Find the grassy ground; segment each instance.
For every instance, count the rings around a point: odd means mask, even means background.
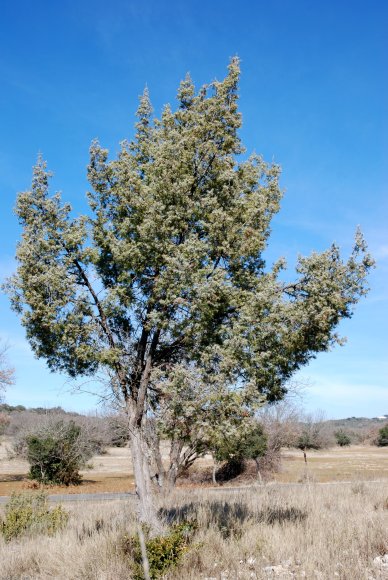
[[[388,448],[369,446],[353,446],[342,448],[338,447],[327,450],[308,452],[308,470],[315,481],[319,482],[388,479]],[[282,470],[274,476],[276,481],[291,482],[299,481],[303,474],[304,466],[303,455],[299,450],[285,450],[282,454]]]
[[[177,567],[164,576],[165,580],[223,580],[285,578],[299,578],[329,580],[388,580],[388,448],[354,446],[308,453],[308,484],[286,487],[279,483],[304,481],[306,473],[302,452],[294,450],[284,450],[282,469],[268,485],[256,485],[236,491],[225,487],[214,490],[192,486],[187,490],[187,481],[161,506],[171,522],[182,517],[195,518],[198,523],[198,530],[187,552]],[[5,543],[0,534],[0,580],[49,580],[127,580],[131,578],[132,557],[121,550],[123,536],[136,533],[134,500],[107,503],[65,504],[71,515],[67,528],[53,537],[31,536]],[[71,488],[50,488],[49,493],[88,493],[110,491],[131,491],[133,487],[129,450],[113,448],[106,454],[92,458],[92,468],[85,471],[83,485]],[[26,476],[29,466],[24,462],[8,459],[4,443],[0,449],[0,496],[32,488]],[[196,470],[210,469],[210,460],[206,458],[200,461]],[[323,486],[314,483],[347,481],[352,483]]]
[[[95,456],[90,462],[90,468],[82,471],[83,481],[81,486],[70,486],[66,488],[55,486],[49,488],[50,494],[71,493],[90,493],[130,491],[134,488],[130,454],[128,448],[110,448],[105,455]],[[8,452],[11,442],[4,442],[0,447],[0,495],[9,495],[14,491],[21,491],[35,488],[33,483],[27,477],[29,467],[28,463],[19,459],[8,459]]]
[[[309,484],[295,487],[286,487],[273,484],[233,493],[223,490],[216,493],[209,490],[177,490],[164,506],[164,513],[176,521],[183,516],[197,519],[198,530],[181,562],[164,576],[165,580],[222,580],[284,578],[299,578],[329,580],[382,580],[388,578],[388,570],[382,557],[388,553],[388,497],[386,485],[369,483],[353,485],[319,486]],[[53,537],[33,536],[5,543],[0,536],[1,567],[0,580],[43,580],[55,578],[62,580],[127,580],[131,578],[131,556],[121,549],[123,535],[135,533],[134,504],[129,501],[120,502],[67,506],[71,513],[67,528]]]
[[[360,481],[388,480],[388,448],[381,448],[370,446],[352,446],[348,448],[336,448],[308,453],[308,473],[310,480],[318,482],[343,481]],[[134,487],[130,455],[128,448],[109,448],[106,454],[94,457],[90,463],[91,468],[83,471],[83,482],[81,486],[71,486],[66,489],[66,493],[90,493],[132,491]],[[33,488],[33,483],[27,479],[28,463],[17,459],[7,459],[7,447],[9,443],[4,442],[0,447],[0,495],[8,495],[14,492]],[[279,482],[298,482],[303,480],[305,475],[305,466],[302,453],[297,450],[284,450],[282,457],[282,466],[280,472],[273,475],[273,480]],[[211,462],[210,458],[205,458],[197,462],[195,469],[199,470],[210,469]],[[63,493],[64,489],[58,486],[50,487],[50,493]],[[190,482],[182,481],[180,485],[187,486]]]

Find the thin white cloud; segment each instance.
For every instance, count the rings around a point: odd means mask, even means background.
[[[338,376],[327,377],[316,374],[310,376],[311,386],[306,394],[306,403],[309,408],[321,408],[325,410],[329,418],[343,418],[353,416],[365,416],[370,417],[377,416],[388,413],[388,382],[379,385],[372,382],[352,380],[352,377],[348,380]]]

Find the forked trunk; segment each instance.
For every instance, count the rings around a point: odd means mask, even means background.
[[[167,495],[171,493],[175,486],[178,477],[180,465],[181,458],[181,454],[183,447],[183,442],[174,440],[171,443],[169,459],[170,459],[169,467],[166,474],[165,487],[165,492]]]
[[[163,464],[159,437],[156,431],[155,424],[150,421],[146,421],[145,428],[146,438],[150,460],[149,465],[150,466],[151,478],[158,492],[164,491],[166,478],[165,470]]]
[[[147,526],[149,528],[151,537],[157,535],[163,532],[163,525],[158,515],[157,504],[150,471],[150,454],[146,439],[143,434],[141,426],[132,425],[130,431],[130,439],[136,494],[138,498],[138,515],[140,524]]]

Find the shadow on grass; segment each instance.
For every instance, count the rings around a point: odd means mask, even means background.
[[[260,523],[269,525],[293,523],[294,524],[302,522],[307,518],[308,512],[297,507],[291,506],[266,506],[261,509],[252,511],[247,505],[241,502],[213,501],[200,504],[192,502],[179,507],[165,508],[160,510],[160,515],[166,520],[168,524],[179,523],[198,519],[200,510],[205,510],[206,525],[218,528],[224,538],[241,534],[242,525],[246,522],[256,523]]]

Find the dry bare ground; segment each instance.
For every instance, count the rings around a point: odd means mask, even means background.
[[[387,531],[388,519],[388,494],[385,484],[364,483],[351,485],[321,486],[313,484],[289,487],[273,484],[232,493],[225,490],[215,493],[210,490],[178,490],[164,505],[164,513],[170,520],[182,517],[197,519],[199,526],[193,542],[179,565],[163,577],[170,580],[216,580],[290,578],[334,580],[374,580],[388,578],[388,556],[386,566],[384,556],[388,551]],[[54,537],[32,537],[6,543],[0,538],[1,567],[0,576],[1,580],[42,579],[57,578],[63,580],[128,580],[131,576],[131,560],[120,548],[123,535],[134,533],[134,505],[129,501],[109,503],[76,505],[70,507],[71,515],[67,528]]]
[[[316,482],[349,481],[388,480],[388,448],[361,445],[347,448],[336,448],[320,451],[313,451],[308,453],[308,474],[310,479]],[[91,468],[83,471],[83,485],[69,487],[66,493],[120,492],[127,491],[133,491],[134,487],[129,448],[108,448],[107,453],[93,457],[89,464]],[[12,442],[3,441],[0,447],[0,495],[8,495],[14,491],[20,491],[31,487],[31,482],[27,479],[28,463],[17,459],[10,460],[6,454]],[[273,475],[273,480],[280,482],[298,482],[303,480],[305,476],[305,467],[302,453],[297,450],[284,450],[282,454],[282,465],[281,470]],[[194,469],[200,471],[210,467],[212,461],[208,456],[195,463]],[[50,487],[50,494],[63,493],[63,487]],[[182,486],[187,486],[188,480],[180,482]],[[167,445],[162,449],[167,455]]]
[[[88,493],[133,491],[134,487],[129,448],[123,448],[111,447],[105,454],[96,456],[89,462],[90,468],[81,472],[83,476],[83,482],[81,486],[70,486],[66,489],[66,493]],[[28,462],[18,459],[9,459],[9,453],[11,446],[11,441],[4,441],[0,446],[0,495],[8,495],[15,491],[22,491],[31,488],[32,484],[27,477],[29,466]],[[53,485],[50,489],[50,494],[63,493],[65,488]]]
[[[197,518],[199,525],[193,543],[179,566],[163,577],[170,580],[218,580],[284,578],[363,580],[388,579],[388,522],[388,448],[354,446],[310,453],[308,457],[308,484],[286,487],[275,483],[238,490],[180,489],[162,506],[170,520],[182,517]],[[76,504],[70,508],[71,516],[67,529],[53,537],[32,537],[5,543],[0,537],[0,578],[5,580],[40,579],[57,578],[61,580],[126,580],[131,577],[131,561],[120,549],[122,535],[135,533],[133,500],[119,502]],[[66,490],[75,493],[101,491],[131,491],[133,487],[129,450],[125,448],[110,448],[106,454],[92,458],[93,468],[84,472],[84,485]],[[28,464],[19,460],[8,460],[4,442],[0,449],[0,496],[31,486],[26,478]],[[302,480],[306,474],[302,455],[299,451],[285,450],[282,471],[274,476],[281,482],[294,482]],[[353,483],[321,487],[313,482],[348,481]],[[197,469],[206,469],[210,461],[206,458],[199,462]],[[50,488],[50,493],[63,493],[64,488]],[[367,483],[370,479],[381,483]]]
[[[325,450],[308,452],[308,470],[314,480],[320,482],[388,479],[388,447],[360,446],[338,447]],[[299,481],[304,468],[302,453],[298,450],[283,450],[282,455],[282,469],[275,477],[276,481],[293,482]]]

